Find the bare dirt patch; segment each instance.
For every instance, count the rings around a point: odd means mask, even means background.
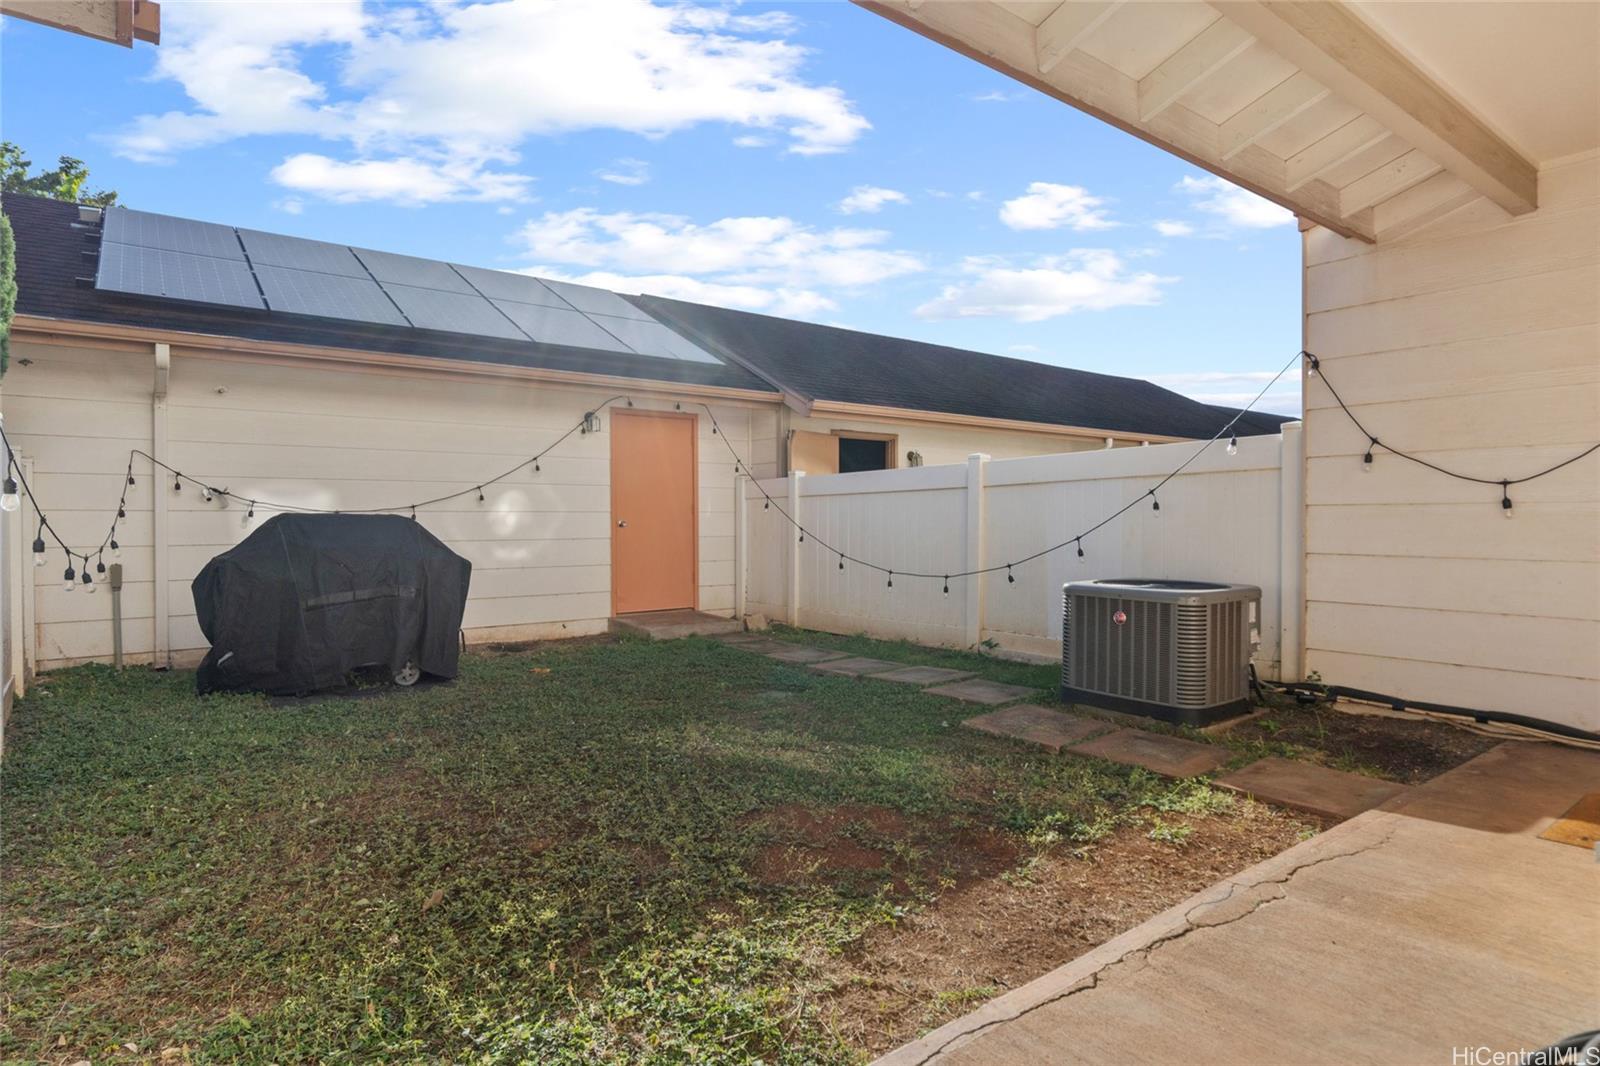
[[[1444,722],[1425,721],[1349,712],[1321,705],[1303,706],[1284,703],[1258,719],[1243,723],[1226,733],[1229,741],[1256,741],[1276,745],[1291,745],[1302,750],[1295,754],[1338,768],[1370,772],[1387,779],[1409,784],[1420,783],[1459,765],[1500,743],[1500,739],[1479,734]]]
[[[850,1046],[871,1055],[883,1053],[1086,952],[1209,885],[1286,849],[1298,840],[1308,823],[1255,805],[1242,805],[1238,814],[1220,817],[1163,816],[1165,823],[1187,825],[1192,831],[1181,846],[1152,840],[1145,826],[1125,826],[1082,853],[1061,846],[1013,874],[981,878],[945,893],[934,904],[897,926],[876,929],[845,953],[819,961],[832,987],[822,1000],[829,1023]]]

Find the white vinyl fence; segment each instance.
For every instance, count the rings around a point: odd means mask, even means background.
[[[891,589],[884,574],[842,559],[823,545],[885,567],[937,574],[1004,565],[1071,538],[1149,490],[1201,446],[1189,443],[995,460],[977,454],[961,465],[807,477],[802,473],[752,484],[741,480],[738,610],[809,628],[965,648],[989,641],[1006,653],[1059,656],[1062,585],[1071,580],[1120,577],[1175,578],[1255,584],[1262,589],[1262,643],[1255,665],[1269,679],[1297,679],[1301,670],[1302,448],[1299,423],[1289,423],[1281,436],[1243,437],[1234,456],[1219,441],[1159,492],[1159,512],[1146,499],[1082,542],[1084,558],[1070,545],[1006,573],[950,579],[947,595],[942,580],[896,576]],[[807,532],[804,540],[778,510],[781,505]],[[760,489],[777,501],[769,509]]]

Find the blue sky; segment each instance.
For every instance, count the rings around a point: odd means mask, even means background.
[[[548,4],[368,5],[198,4],[163,2],[163,45],[126,50],[7,19],[0,34],[0,127],[40,164],[66,153],[89,161],[95,186],[117,188],[127,206],[749,309],[1153,380],[1215,402],[1242,403],[1299,348],[1299,236],[1287,213],[1131,137],[852,5],[841,3],[653,7],[642,0]],[[1298,381],[1275,388],[1264,408],[1295,412]]]

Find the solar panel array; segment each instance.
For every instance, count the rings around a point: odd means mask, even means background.
[[[714,364],[720,361],[615,293],[606,290],[523,275],[226,226],[113,207],[105,212],[96,288],[107,291],[368,324],[375,324]]]

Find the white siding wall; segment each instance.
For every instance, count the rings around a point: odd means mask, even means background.
[[[906,452],[913,450],[920,452],[925,466],[962,463],[970,453],[983,452],[997,459],[1105,448],[1103,438],[1085,438],[1043,433],[938,424],[917,421],[873,420],[827,415],[816,415],[809,417],[791,416],[791,429],[828,434],[836,431],[898,435],[896,465],[906,467]]]
[[[174,354],[170,383],[169,462],[184,473],[238,493],[322,508],[369,508],[454,491],[495,474],[542,449],[613,392],[512,381],[483,382],[456,377],[270,365]],[[610,615],[609,419],[602,412],[602,433],[572,436],[544,461],[541,474],[524,471],[485,489],[487,503],[468,497],[419,511],[421,522],[474,565],[472,589],[465,620],[469,640],[511,640],[599,632]],[[34,460],[34,486],[63,535],[77,547],[98,543],[114,510],[130,447],[151,451],[153,360],[151,354],[19,343],[5,385],[5,422],[19,449]],[[204,503],[191,485],[174,494],[170,478],[152,478],[145,460],[138,460],[120,536],[125,570],[124,635],[130,658],[149,660],[154,640],[152,492],[163,493],[170,511],[170,646],[183,662],[206,646],[194,616],[189,583],[205,562],[245,536],[242,507]],[[733,463],[702,414],[700,421],[700,607],[718,613],[732,612],[734,575]],[[37,661],[42,668],[110,655],[109,596],[62,592],[57,552],[35,573]],[[716,405],[717,419],[741,453],[775,437],[776,406]],[[634,395],[638,407],[671,409],[673,402]]]
[[[1600,454],[1512,491],[1516,518],[1502,518],[1498,488],[1451,480],[1379,451],[1371,473],[1360,471],[1365,442],[1318,382],[1306,385],[1307,666],[1332,683],[1430,703],[1508,712],[1600,731]],[[1515,477],[1547,467],[1600,439],[1600,160],[1593,155],[1542,172],[1539,211],[1514,220],[1481,200],[1406,238],[1369,246],[1316,228],[1306,234],[1306,346],[1320,357],[1330,379],[1375,436],[1451,468],[1491,478]]]

